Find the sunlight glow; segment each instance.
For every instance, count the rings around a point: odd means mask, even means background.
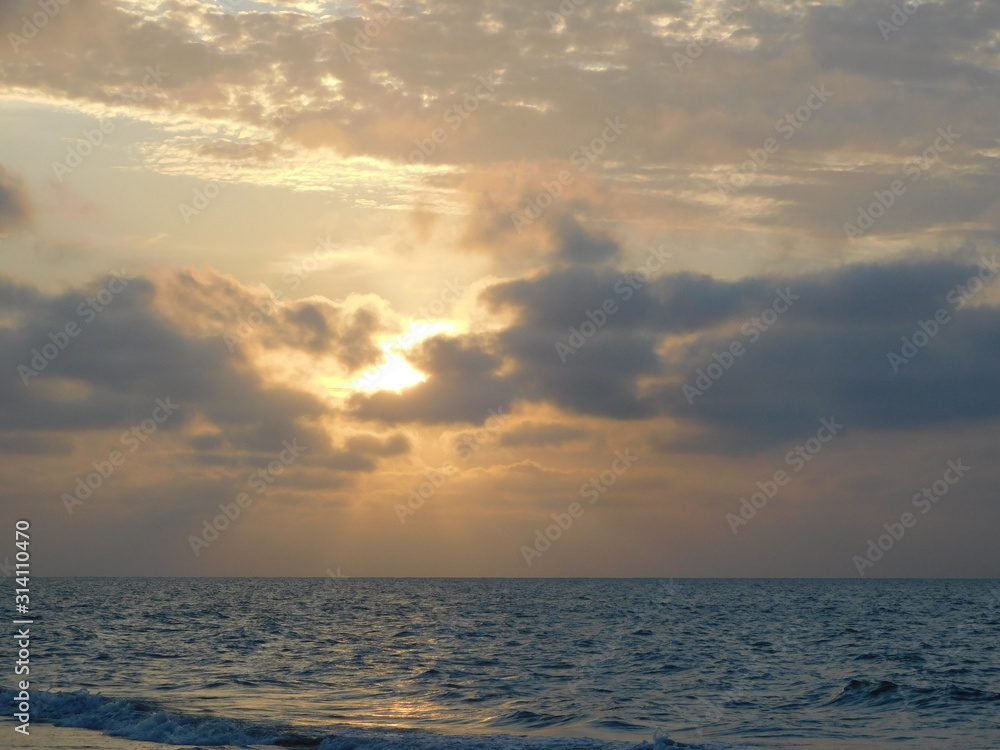
[[[380,344],[386,357],[382,364],[365,372],[351,384],[353,389],[368,392],[380,390],[398,391],[424,381],[426,376],[410,364],[405,357],[406,352],[420,342],[434,335],[445,333],[452,334],[460,332],[464,327],[460,321],[449,319],[411,321],[408,331],[400,335],[384,339]]]

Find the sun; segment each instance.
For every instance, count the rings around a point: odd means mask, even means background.
[[[376,368],[367,371],[360,377],[351,383],[352,389],[369,392],[381,390],[400,391],[405,388],[422,382],[425,378],[424,374],[413,367],[398,351],[383,347],[385,354],[385,360],[383,364]]]
[[[369,392],[384,390],[397,392],[424,381],[426,376],[410,364],[405,357],[405,352],[426,338],[441,333],[458,333],[462,328],[460,321],[449,319],[411,321],[406,333],[383,339],[380,343],[384,356],[383,363],[366,371],[351,383],[351,390]]]

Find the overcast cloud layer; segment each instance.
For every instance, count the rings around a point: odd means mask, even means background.
[[[73,0],[47,14],[35,0],[12,0],[0,8],[0,441],[3,518],[35,521],[41,574],[398,575],[859,575],[853,559],[958,459],[973,467],[868,575],[998,576],[995,440],[1000,419],[1000,291],[998,238],[999,7],[994,2],[550,2],[184,2]],[[530,566],[523,551],[575,501],[586,511]],[[783,470],[789,482],[751,514],[744,501]],[[211,524],[228,507],[240,510],[222,531]]]

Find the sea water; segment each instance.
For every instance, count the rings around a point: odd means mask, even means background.
[[[419,748],[639,748],[649,747],[995,750],[1000,747],[1000,584],[985,580],[514,579],[40,578],[33,593],[32,722],[87,728],[106,735],[181,745],[319,747],[323,750]],[[32,747],[6,723],[4,746]],[[13,706],[13,678],[2,681],[4,702]]]

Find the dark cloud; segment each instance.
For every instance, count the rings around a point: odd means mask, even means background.
[[[268,290],[250,289],[232,278],[207,269],[179,271],[165,280],[160,289],[160,309],[181,328],[201,337],[222,336],[230,350],[245,348],[296,349],[314,355],[332,357],[350,373],[380,363],[383,355],[376,341],[378,335],[394,330],[381,318],[379,310],[361,303],[353,307],[326,299],[314,298],[285,302]]]
[[[374,337],[384,329],[377,313],[366,308],[345,313],[329,302],[298,301],[287,306],[281,313],[279,325],[282,333],[277,342],[286,346],[298,347],[316,354],[331,353],[352,372],[379,362],[382,355]]]
[[[564,216],[560,221],[556,231],[559,241],[559,256],[572,263],[600,263],[607,262],[619,253],[619,245],[608,236],[588,232],[581,226],[577,220],[569,216]]]
[[[491,287],[484,292],[482,301],[497,311],[510,307],[517,311],[519,325],[565,337],[571,327],[578,327],[588,319],[588,311],[600,317],[599,312],[609,300],[615,311],[609,315],[602,329],[680,332],[695,330],[720,322],[764,299],[772,283],[765,279],[751,279],[735,282],[719,281],[705,274],[677,273],[652,278],[649,274],[604,267],[574,267],[555,269],[536,276],[502,283]]]
[[[912,80],[924,85],[955,79],[977,86],[996,86],[997,74],[975,62],[975,53],[992,47],[994,32],[1000,24],[1000,9],[995,4],[966,0],[954,0],[947,3],[868,1],[854,0],[843,4],[812,5],[807,12],[806,37],[817,60],[823,67],[835,67],[877,78]],[[956,56],[956,45],[961,45],[963,56]]]
[[[447,378],[488,376],[500,367],[501,359],[485,349],[489,344],[485,339],[438,336],[431,338],[424,343],[410,356],[410,360],[426,374]]]
[[[555,343],[568,341],[567,332],[517,326],[502,333],[499,340],[511,360],[508,382],[516,385],[520,397],[530,401],[546,401],[574,413],[621,419],[639,419],[655,416],[657,408],[653,397],[639,393],[638,382],[640,378],[656,375],[661,370],[653,337],[641,334],[620,333],[596,335],[562,362]]]
[[[714,441],[723,447],[750,449],[777,440],[808,437],[814,431],[820,418],[833,416],[853,429],[914,430],[954,423],[992,421],[1000,417],[1000,395],[994,385],[1000,375],[1000,307],[988,306],[949,312],[952,320],[944,325],[926,347],[911,350],[914,355],[895,369],[887,354],[903,351],[902,337],[922,336],[919,321],[931,321],[938,306],[930,299],[919,315],[906,320],[860,321],[845,315],[843,321],[818,327],[791,318],[779,323],[748,350],[742,359],[689,404],[678,383],[664,392],[667,410],[675,416],[688,419],[710,431],[694,442],[707,450]],[[712,363],[714,353],[723,351],[730,341],[718,337],[702,341],[681,366],[684,382],[696,386],[698,373]],[[694,444],[685,438],[678,446]]]
[[[613,290],[623,272],[605,267],[566,268],[494,286],[483,293],[486,303],[515,311],[515,324],[491,337],[431,338],[412,359],[429,376],[426,382],[397,394],[383,393],[354,397],[355,414],[380,421],[484,421],[489,407],[517,401],[550,403],[568,412],[621,420],[672,417],[698,429],[675,440],[675,448],[733,452],[757,449],[773,441],[808,435],[822,417],[836,416],[857,428],[916,430],[943,423],[991,420],[1000,417],[1000,396],[992,384],[1000,372],[1000,308],[984,304],[989,295],[974,281],[978,274],[990,276],[967,249],[956,255],[850,266],[811,274],[726,281],[685,273],[666,274],[631,288],[629,300]],[[895,372],[888,353],[901,351],[902,337],[912,335],[941,308],[950,316],[928,345]],[[736,342],[744,351],[720,376],[698,384],[698,375]],[[617,312],[594,317],[606,298],[617,301]],[[681,389],[685,383],[705,392],[692,398]]]
[[[481,423],[490,417],[490,410],[507,409],[516,392],[516,383],[498,372],[503,360],[490,351],[491,341],[480,337],[448,337],[438,336],[421,343],[409,357],[415,366],[428,375],[428,380],[399,392],[381,391],[370,394],[353,394],[348,401],[348,412],[354,417],[393,424],[404,422],[445,423],[456,422]]]
[[[378,456],[394,456],[408,453],[412,447],[408,438],[401,434],[396,434],[383,439],[377,435],[366,434],[352,436],[346,439],[345,444],[348,450],[357,453]]]
[[[30,223],[33,213],[33,204],[27,189],[22,180],[0,165],[0,234],[20,228]]]
[[[57,436],[27,433],[7,433],[0,433],[0,454],[11,455],[56,455],[63,456],[71,454],[74,446],[70,440]]]
[[[639,272],[607,267],[576,267],[560,269],[492,286],[484,291],[481,299],[495,310],[511,309],[516,313],[518,327],[551,332],[563,337],[587,320],[603,320],[591,341],[611,331],[681,334],[706,330],[757,313],[772,304],[780,292],[800,297],[792,302],[797,318],[806,317],[817,323],[856,320],[910,319],[931,304],[945,304],[947,292],[977,273],[978,264],[968,259],[974,251],[968,247],[955,257],[903,259],[884,263],[858,263],[830,270],[795,276],[760,276],[728,281],[701,274],[678,272],[653,276]],[[602,317],[600,312],[610,300],[612,312]]]
[[[0,281],[0,307],[9,323],[0,328],[0,363],[6,376],[0,384],[0,451],[38,453],[63,451],[74,434],[97,430],[126,430],[151,416],[159,401],[178,405],[159,427],[167,435],[190,432],[181,443],[202,464],[234,467],[269,463],[287,440],[298,440],[309,448],[302,461],[341,471],[373,471],[379,459],[404,454],[411,448],[405,436],[354,435],[338,446],[323,421],[334,418],[333,409],[306,390],[270,383],[258,372],[251,358],[238,350],[229,352],[219,324],[227,319],[198,306],[164,316],[158,292],[172,286],[165,281],[158,285],[149,279],[113,276],[52,296],[9,280]],[[321,346],[307,341],[303,348],[323,354],[350,349],[356,358],[349,325],[347,343],[341,342],[327,326],[322,303],[294,306],[289,331],[309,330],[322,337]],[[177,319],[187,321],[187,330],[176,326]],[[192,322],[204,314],[201,326]],[[221,300],[218,309],[229,310]]]
[[[890,165],[880,164],[873,168],[858,167],[848,175],[826,175],[794,184],[774,185],[752,185],[746,188],[746,194],[773,201],[776,207],[771,213],[754,219],[753,224],[770,228],[800,228],[804,231],[840,243],[849,237],[844,224],[851,224],[857,230],[861,210],[869,211],[877,195],[885,196],[891,184],[898,179],[906,192],[894,198],[890,209],[862,233],[867,237],[898,236],[934,231],[945,232],[952,226],[989,226],[998,201],[1000,183],[994,175],[971,169],[967,174],[958,173],[976,159],[967,151],[969,131],[950,131],[961,138],[948,151],[934,155],[932,164],[927,171],[914,171],[914,165],[925,164],[919,155],[938,139],[936,127],[928,126],[924,131],[911,137],[909,152]]]
[[[507,447],[539,447],[558,446],[566,443],[583,439],[590,434],[587,430],[567,424],[525,422],[503,432],[500,437],[500,444]]]
[[[0,425],[22,429],[75,430],[126,427],[147,416],[157,398],[172,398],[185,406],[166,426],[171,430],[190,417],[192,410],[203,410],[212,421],[242,430],[292,422],[299,417],[321,415],[322,405],[306,395],[286,389],[270,389],[248,369],[240,366],[244,361],[229,354],[221,340],[189,338],[170,326],[153,308],[155,285],[144,277],[124,281],[109,276],[85,288],[46,298],[37,298],[29,316],[24,315],[19,326],[0,330],[0,351],[8,377],[1,385]],[[64,398],[52,391],[60,383],[79,384],[78,398]]]

